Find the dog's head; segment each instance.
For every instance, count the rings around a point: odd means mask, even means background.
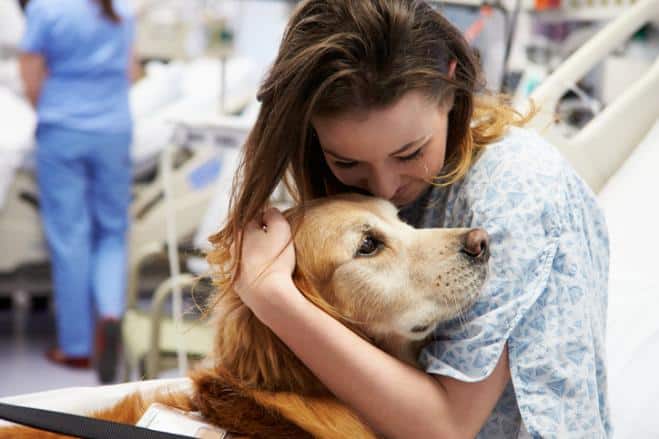
[[[421,340],[428,336],[439,322],[456,317],[474,301],[487,276],[488,266],[487,234],[481,229],[415,229],[400,220],[395,207],[387,201],[356,195],[344,195],[322,200],[306,207],[302,215],[293,212],[288,216],[294,227],[297,262],[295,277],[301,290],[316,303],[325,302],[337,317],[353,328],[357,327],[367,336],[377,339],[393,336],[407,340]]]
[[[396,208],[388,202],[374,198],[355,195],[344,195],[321,199],[286,212],[293,229],[297,263],[293,276],[298,289],[310,300],[356,332],[402,360],[415,364],[416,350],[439,322],[456,317],[474,301],[487,275],[487,235],[480,229],[415,229],[398,220]],[[261,323],[243,303],[230,284],[231,271],[222,269],[230,260],[230,251],[218,244],[208,258],[217,270],[217,294],[211,308],[217,323],[214,361],[219,370],[227,370],[239,381],[255,388],[311,394],[323,393],[327,390],[270,329]]]

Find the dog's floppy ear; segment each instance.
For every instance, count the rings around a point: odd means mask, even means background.
[[[233,290],[221,294],[215,305],[214,313],[218,321],[214,344],[214,355],[216,368],[220,366],[227,370],[240,382],[264,390],[275,391],[320,392],[324,388],[313,375],[281,340],[248,309]]]
[[[315,281],[311,281],[312,277],[306,273],[298,264],[293,274],[293,281],[299,291],[310,301],[322,310],[336,319],[342,320],[343,318],[339,311],[329,302],[332,298],[325,297],[321,294],[319,286],[314,285]],[[325,292],[326,295],[329,292]]]
[[[368,335],[364,332],[360,323],[348,318],[344,315],[331,303],[333,296],[333,292],[329,290],[323,291],[322,294],[308,275],[306,275],[299,265],[294,272],[293,277],[293,281],[300,292],[311,302],[323,311],[346,326],[362,338],[372,341]]]

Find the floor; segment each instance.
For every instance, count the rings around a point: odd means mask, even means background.
[[[62,387],[95,385],[98,383],[95,374],[92,370],[75,370],[57,366],[52,364],[45,359],[44,354],[45,350],[54,344],[54,322],[47,301],[35,301],[24,321],[23,332],[16,327],[16,314],[11,306],[11,301],[3,300],[0,304],[0,372],[0,397],[49,390]]]
[[[4,397],[68,387],[83,386],[95,386],[99,383],[93,370],[77,370],[55,365],[45,359],[44,352],[55,343],[55,335],[53,315],[47,300],[33,299],[29,310],[22,321],[16,317],[21,315],[13,308],[10,300],[2,298],[0,302],[0,398]],[[160,376],[164,378],[178,376],[177,371],[164,371]]]

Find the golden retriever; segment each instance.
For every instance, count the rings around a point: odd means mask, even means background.
[[[358,334],[401,360],[414,364],[419,350],[438,323],[458,316],[473,302],[486,278],[488,257],[487,234],[481,229],[415,229],[400,221],[395,206],[383,200],[355,195],[344,195],[320,200],[305,207],[291,210],[286,214],[293,227],[297,264],[293,277],[296,285],[307,298]],[[156,401],[188,411],[200,411],[208,421],[238,435],[255,438],[374,438],[375,434],[355,413],[339,402],[283,342],[254,316],[233,291],[218,291],[213,307],[216,330],[214,352],[207,365],[191,372],[192,394],[164,392],[156,395],[133,394],[109,409],[91,416],[132,424],[136,423],[151,403]],[[0,431],[0,437],[58,437],[52,434],[18,427]],[[218,263],[212,252],[208,260]]]

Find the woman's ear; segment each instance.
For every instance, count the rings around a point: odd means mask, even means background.
[[[446,102],[446,106],[447,112],[449,112],[453,109],[455,102],[455,94],[452,92]]]
[[[455,99],[455,94],[452,89],[442,100],[441,106],[444,110],[449,111],[453,108]],[[447,75],[450,80],[455,80],[455,73],[457,65],[457,59],[452,59],[449,63]]]
[[[454,59],[449,62],[448,75],[451,80],[454,80],[455,78],[455,73],[457,62],[457,61],[458,60]]]

